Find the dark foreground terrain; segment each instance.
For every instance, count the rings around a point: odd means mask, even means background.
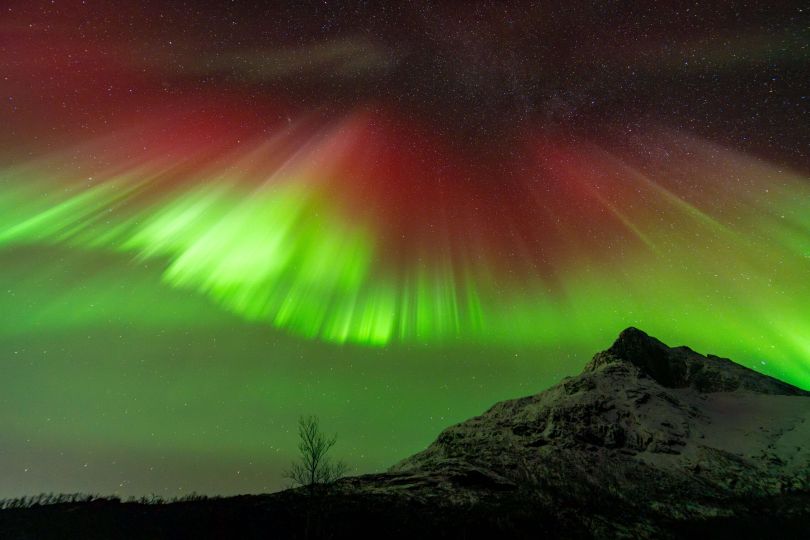
[[[298,490],[267,495],[191,501],[157,505],[103,501],[53,504],[0,511],[0,538],[340,538],[370,535],[389,538],[458,537],[664,538],[713,536],[742,538],[804,538],[810,523],[810,393],[715,356],[702,356],[685,347],[671,348],[633,328],[624,331],[610,348],[594,356],[581,373],[533,396],[498,403],[482,415],[445,430],[431,446],[383,473],[347,478],[314,493]]]

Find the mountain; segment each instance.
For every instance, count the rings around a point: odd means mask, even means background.
[[[789,512],[810,511],[810,393],[716,356],[703,356],[686,347],[670,348],[636,328],[623,331],[610,348],[595,355],[582,372],[536,395],[498,403],[482,415],[446,429],[430,447],[398,464],[386,475],[345,480],[353,489],[462,504],[492,501],[493,495],[524,491],[539,511],[580,522],[586,535],[661,536],[667,527],[690,523],[743,519],[759,514],[762,508],[795,496],[801,504]]]
[[[716,356],[699,354],[686,347],[671,348],[636,328],[624,330],[610,348],[595,355],[580,374],[535,395],[496,404],[482,415],[445,429],[431,446],[382,473],[346,478],[314,495],[298,489],[271,495],[196,502],[181,508],[198,528],[219,513],[216,523],[247,538],[256,522],[281,536],[342,537],[373,533],[394,537],[426,536],[477,537],[483,534],[514,537],[611,538],[661,538],[714,534],[755,537],[777,532],[782,538],[799,537],[810,522],[810,396],[808,392]],[[167,505],[150,509],[142,507],[121,518],[130,534],[139,529],[130,522],[149,521],[149,538],[162,535],[161,522],[177,525],[183,521]],[[204,527],[208,537],[218,537],[215,526]],[[0,512],[0,529],[3,533],[4,515]]]

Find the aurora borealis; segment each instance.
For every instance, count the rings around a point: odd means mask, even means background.
[[[580,367],[624,327],[635,325],[666,340],[720,355],[806,388],[810,385],[810,183],[807,69],[809,35],[798,6],[672,5],[654,8],[575,5],[566,10],[530,3],[423,4],[309,3],[272,7],[147,2],[141,5],[89,2],[11,2],[0,21],[0,292],[0,386],[3,402],[0,496],[39,491],[230,492],[276,489],[293,446],[296,415],[315,412],[338,431],[346,459],[362,472],[382,468],[424,445],[441,428],[509,397],[538,391]]]

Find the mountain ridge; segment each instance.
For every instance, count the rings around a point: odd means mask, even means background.
[[[692,387],[701,392],[733,391],[739,389],[745,389],[760,393],[794,395],[810,395],[807,391],[713,354],[702,355],[685,346],[669,347],[659,340],[634,327],[629,327],[621,332],[610,348],[596,354],[590,362],[585,366],[584,371],[592,371],[607,363],[617,360],[630,361],[666,388],[679,388]]]

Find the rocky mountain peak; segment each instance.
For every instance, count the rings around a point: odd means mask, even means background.
[[[809,393],[779,380],[757,372],[726,359],[711,355],[704,356],[685,346],[671,348],[657,339],[634,327],[630,327],[622,331],[610,348],[595,355],[585,368],[583,372],[594,372],[615,364],[629,364],[638,369],[640,375],[649,377],[665,388],[692,388],[703,393],[743,390],[766,394],[789,395],[810,395]]]
[[[445,429],[429,447],[395,465],[387,473],[345,481],[344,489],[446,505],[494,505],[498,508],[541,508],[554,516],[568,515],[568,524],[585,523],[586,531],[582,536],[664,538],[662,523],[703,523],[716,519],[754,515],[764,504],[791,509],[784,501],[796,499],[803,512],[810,489],[810,393],[714,355],[702,355],[687,347],[671,347],[635,328],[627,328],[607,350],[597,353],[581,373],[534,395],[497,403],[481,415]],[[640,516],[628,529],[626,516]]]

